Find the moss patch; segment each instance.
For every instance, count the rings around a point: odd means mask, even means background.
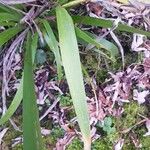
[[[65,149],[68,150],[82,150],[83,148],[83,144],[80,139],[76,138],[72,141],[72,143]]]
[[[144,114],[144,113],[146,110],[144,106],[139,106],[136,102],[132,102],[128,104],[125,104],[124,108],[124,112],[122,116],[116,120],[116,125],[118,129],[119,127],[119,130],[124,130],[129,128],[137,123],[140,119],[139,115],[137,114]]]

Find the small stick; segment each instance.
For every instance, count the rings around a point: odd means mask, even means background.
[[[35,2],[37,0],[0,0],[0,2],[4,3],[5,4],[11,5],[20,4],[32,2]]]
[[[120,132],[123,133],[127,133],[133,128],[136,126],[141,125],[139,124],[143,124],[142,123],[147,121],[147,117],[146,119],[144,119],[138,122],[134,125],[129,128],[122,131]]]

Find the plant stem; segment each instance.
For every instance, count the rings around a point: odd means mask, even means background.
[[[83,137],[84,145],[84,150],[91,150],[91,138],[89,139]]]
[[[77,5],[81,3],[88,2],[90,0],[75,0],[73,1],[72,1],[63,5],[62,7],[67,8],[67,7],[71,7]]]

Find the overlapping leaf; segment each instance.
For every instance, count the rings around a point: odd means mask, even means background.
[[[76,38],[75,31],[74,27],[73,22],[70,16],[64,8],[58,7],[56,11],[57,20],[59,35],[60,48],[61,50],[62,61],[64,68],[67,80],[75,109],[78,119],[78,121],[82,134],[84,140],[85,148],[85,149],[89,150],[91,141],[90,138],[90,127],[88,114],[87,107],[86,98],[83,81],[82,73],[81,69],[81,65],[79,56],[79,52]]]
[[[8,121],[15,112],[19,106],[23,98],[23,76],[20,82],[20,84],[14,97],[11,103],[11,104],[5,114],[0,120],[0,125],[1,125]],[[37,48],[38,36],[36,33],[33,38],[31,46],[32,54],[32,63],[34,63],[36,50]]]
[[[112,28],[114,26],[113,21],[104,19],[96,18],[85,16],[73,16],[73,19],[75,23],[79,23],[89,25],[102,27],[107,28]],[[150,36],[150,32],[138,29],[139,28],[135,28],[124,24],[119,23],[116,29],[116,30],[123,31],[131,33],[136,33],[148,36],[149,38]]]
[[[60,53],[58,45],[58,43],[52,29],[51,28],[48,22],[49,21],[43,20],[43,24],[45,28],[46,31],[43,31],[44,37],[48,45],[54,54],[57,66],[58,79],[60,80],[62,77],[62,73],[61,60]]]
[[[28,37],[26,45],[26,52],[24,64],[24,68],[23,87],[23,146],[24,150],[30,150],[28,149],[37,150],[42,150],[43,148],[40,128],[39,119],[39,115],[37,107],[35,91],[33,73],[33,67],[32,56],[31,43],[32,45],[31,38],[31,37],[28,33]]]

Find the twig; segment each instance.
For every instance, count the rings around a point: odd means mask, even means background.
[[[63,5],[62,7],[66,8],[69,7],[75,6],[82,3],[91,1],[89,0],[76,0],[72,1],[68,3]]]
[[[2,139],[6,133],[8,129],[9,128],[7,128],[3,129],[0,133],[0,146],[2,143]]]
[[[147,117],[146,119],[144,119],[138,122],[134,125],[129,128],[122,131],[120,132],[123,133],[128,133],[130,130],[139,125],[142,124],[142,123],[147,121]]]
[[[16,131],[22,132],[19,128],[14,122],[12,119],[9,119],[10,122],[13,127]]]
[[[124,52],[123,48],[121,44],[116,36],[113,32],[114,31],[110,31],[110,33],[114,41],[115,41],[119,48],[121,55],[123,68],[124,70],[125,65]]]
[[[53,103],[44,114],[40,117],[40,121],[46,117],[56,105],[59,101],[59,98],[55,99],[55,101]]]

